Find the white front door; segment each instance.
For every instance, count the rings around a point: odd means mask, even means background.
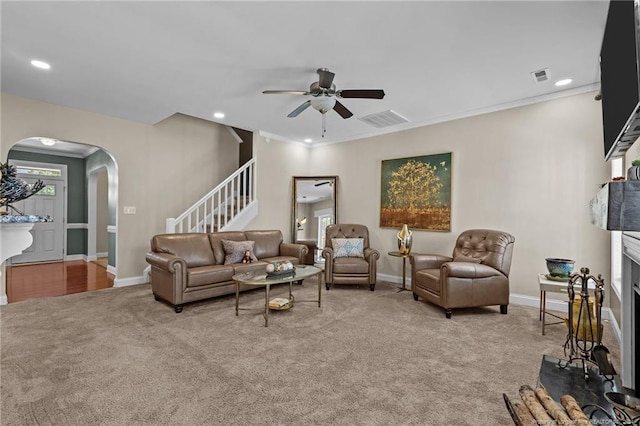
[[[45,222],[35,223],[31,231],[33,238],[33,244],[20,255],[11,258],[11,264],[62,260],[64,256],[64,230],[65,226],[64,211],[66,166],[37,163],[12,161],[11,163],[18,166],[18,177],[31,185],[41,178],[45,186],[36,194],[24,200],[14,203],[15,207],[26,215],[48,215],[53,218],[53,222]]]

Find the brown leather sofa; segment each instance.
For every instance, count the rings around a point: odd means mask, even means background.
[[[369,235],[367,226],[356,224],[333,224],[326,227],[326,231],[325,246],[321,254],[325,260],[325,282],[327,291],[334,284],[369,285],[371,291],[375,291],[376,277],[376,263],[380,256],[378,251],[369,247]],[[363,257],[337,257],[331,240],[335,238],[363,238]]]
[[[160,234],[153,237],[151,241],[151,250],[146,256],[146,260],[151,266],[150,278],[152,290],[156,300],[163,300],[173,305],[176,313],[182,312],[184,303],[235,293],[236,289],[232,276],[238,273],[264,268],[268,262],[289,260],[294,264],[303,264],[308,250],[307,245],[284,243],[281,230],[261,230],[259,231],[234,231],[211,233]],[[222,239],[236,241],[255,240],[254,253],[258,260],[248,264],[238,263],[224,265],[225,255]],[[240,286],[241,292],[255,287],[250,286]]]
[[[500,305],[501,314],[506,314],[509,301],[509,275],[515,238],[507,232],[482,229],[473,229],[463,232],[457,239],[452,257],[426,254],[412,254],[410,258],[411,264],[411,285],[414,299],[422,298],[445,309],[446,318],[451,318],[452,309],[456,308]]]

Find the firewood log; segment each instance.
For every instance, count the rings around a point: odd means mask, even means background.
[[[567,413],[570,417],[575,423],[573,424],[580,426],[587,426],[592,425],[588,418],[584,413],[575,399],[570,395],[563,395],[560,399],[561,404],[565,409]]]
[[[548,414],[545,409],[540,403],[537,398],[535,392],[529,385],[524,385],[520,387],[519,392],[521,398],[539,425],[554,425],[555,423],[551,417]]]
[[[513,409],[520,422],[524,426],[539,426],[538,422],[534,418],[529,410],[522,401],[513,401],[512,404]]]
[[[562,425],[571,425],[571,419],[560,405],[552,399],[546,390],[542,387],[538,387],[535,392],[536,395],[544,407],[551,416],[556,420],[557,424]]]

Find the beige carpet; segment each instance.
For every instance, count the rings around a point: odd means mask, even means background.
[[[0,308],[2,425],[202,425],[206,424],[365,425],[511,425],[501,394],[515,397],[520,384],[535,385],[543,353],[561,356],[565,333],[564,326],[550,327],[546,336],[541,335],[537,309],[511,305],[507,316],[499,314],[497,307],[458,311],[448,321],[440,308],[413,300],[410,292],[396,292],[397,285],[379,283],[375,291],[347,286],[324,291],[322,309],[313,303],[298,303],[292,310],[273,312],[269,328],[263,327],[261,290],[241,294],[241,307],[253,307],[234,317],[234,297],[230,296],[186,306],[182,314],[175,314],[169,306],[154,301],[148,285],[109,289],[88,293],[15,303]],[[312,298],[317,287],[311,281],[294,288],[297,299]],[[618,356],[610,328],[607,324],[605,344]],[[284,286],[271,292],[274,297],[285,292]]]

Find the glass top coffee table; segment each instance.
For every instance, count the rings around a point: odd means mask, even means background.
[[[268,327],[269,311],[269,295],[271,285],[285,283],[289,283],[289,307],[293,307],[294,298],[292,291],[294,282],[298,281],[318,275],[318,296],[317,300],[299,300],[296,302],[317,302],[319,308],[321,305],[322,269],[309,265],[296,265],[294,273],[280,276],[267,276],[266,271],[266,264],[264,269],[234,275],[232,279],[236,284],[235,312],[237,317],[239,313],[239,303],[240,285],[261,286],[265,286],[265,309],[264,311],[265,327]]]

